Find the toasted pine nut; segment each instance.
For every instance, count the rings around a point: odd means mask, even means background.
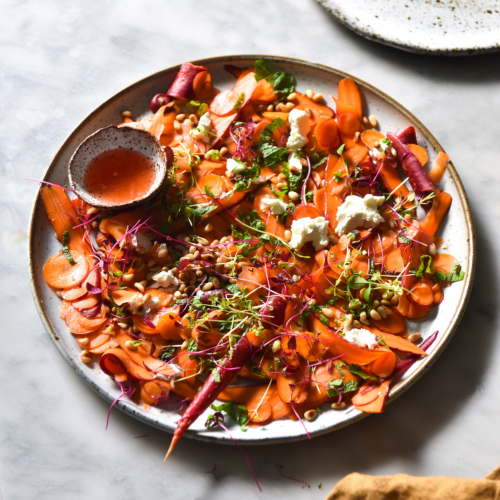
[[[128,328],[128,324],[124,322],[119,322],[117,323],[119,327],[123,329],[127,329]]]
[[[126,348],[134,351],[137,350],[137,346],[135,344],[134,346],[134,341],[130,340],[128,340],[125,342],[125,346]]]
[[[83,363],[88,364],[92,362],[90,361],[92,361],[90,357],[86,356],[81,356],[80,358]]]
[[[211,290],[214,286],[212,282],[208,282],[210,283],[206,283],[202,288],[203,291],[207,291]]]
[[[189,253],[191,254],[195,254],[197,250],[197,247],[193,246],[192,245],[189,249]]]
[[[305,108],[304,110],[308,115],[311,119],[313,115],[313,114],[311,110],[309,109],[311,108]]]
[[[322,315],[323,313],[326,317],[331,318],[334,316],[334,312],[331,309],[327,308],[323,308],[322,311]]]
[[[271,103],[267,108],[268,113],[269,112],[273,112],[274,111],[274,107]]]
[[[304,417],[308,420],[310,421],[317,417],[317,410],[313,409],[310,409],[304,413]]]
[[[290,191],[288,194],[289,197],[291,201],[297,201],[299,197],[299,195],[298,193],[294,191]]]
[[[329,235],[328,238],[331,244],[336,245],[338,242],[337,238],[333,235]],[[323,180],[322,182],[324,182]]]
[[[87,211],[87,215],[93,215],[97,213],[100,210],[94,207],[92,207]]]
[[[290,101],[294,100],[295,98],[296,100],[297,94],[294,92],[290,93],[287,97],[287,100]]]
[[[367,318],[363,319],[360,319],[360,322],[367,326],[370,326],[370,320]]]
[[[339,403],[332,403],[331,406],[332,409],[341,409],[345,407],[346,405],[347,404],[343,401]]]
[[[280,189],[285,187],[288,185],[284,182],[280,182],[276,184],[276,188]]]
[[[376,300],[373,302],[373,306],[371,306],[375,309],[377,309],[380,305],[380,301]]]
[[[186,350],[189,344],[189,341],[187,340],[185,340],[181,346],[181,350]]]
[[[153,259],[151,259],[147,262],[147,266],[149,267],[153,267],[157,264],[156,263]]]
[[[174,128],[177,132],[178,131],[181,129],[181,125],[179,121],[175,120],[174,119],[173,125],[174,123]]]
[[[140,282],[136,282],[134,285],[134,287],[142,293],[144,293],[144,287]]]
[[[380,316],[385,319],[387,317],[387,313],[385,308],[381,306],[380,306],[376,309]]]
[[[291,102],[288,102],[285,106],[287,111],[290,111],[295,108],[295,104]]]
[[[368,119],[366,116],[363,116],[362,121],[364,125],[368,125],[369,124],[369,120]]]
[[[323,100],[323,94],[321,93],[317,93],[319,94],[315,94],[313,98],[312,96],[312,100],[315,102],[319,102]]]
[[[386,300],[390,300],[393,296],[394,295],[392,291],[386,290],[383,294],[382,298]]]
[[[189,119],[193,124],[198,125],[198,118],[195,114],[191,114],[189,117]]]
[[[231,284],[236,284],[238,280],[234,278],[230,278],[229,281]]]
[[[353,142],[358,142],[360,138],[360,133],[361,132],[357,131],[354,136],[353,140],[355,141]]]
[[[420,340],[421,338],[421,334],[419,333],[412,333],[414,334],[409,335],[408,340],[412,342],[416,342]]]
[[[375,116],[376,115],[370,115],[368,119],[369,122],[372,127],[376,127],[377,125],[377,120]]]
[[[400,299],[399,296],[396,295],[391,298],[391,302],[393,305],[397,305],[398,304]]]
[[[311,99],[314,97],[314,91],[312,89],[308,89],[305,93],[306,96]]]
[[[126,274],[122,276],[122,279],[126,281],[130,281],[134,278],[134,274]]]
[[[387,306],[391,306],[391,302],[387,300],[383,299],[381,300],[381,304]]]
[[[176,120],[180,122],[181,122],[185,119],[185,115],[183,112],[182,114],[178,114],[176,117]]]
[[[85,346],[89,344],[89,339],[85,337],[79,339],[79,344]]]
[[[412,220],[412,218],[410,214],[407,214],[404,216],[405,220],[410,221]]]
[[[128,110],[125,110],[120,113],[123,118],[131,118],[132,116],[132,112]]]
[[[433,243],[429,245],[428,249],[429,255],[433,256],[436,255],[436,245]]]
[[[360,313],[360,319],[363,320],[367,318],[367,313],[364,311]]]
[[[97,221],[93,221],[91,224],[92,228],[95,229],[98,227],[98,223]]]
[[[174,294],[174,297],[177,299],[181,299],[182,297],[182,293],[178,291],[177,290]]]
[[[373,308],[370,312],[370,317],[377,321],[382,319],[381,315],[374,309]]]
[[[285,230],[284,237],[286,242],[289,242],[291,240],[292,236],[292,234],[290,230]]]
[[[356,328],[360,328],[361,327],[361,323],[357,320],[354,320],[353,322],[353,326]]]
[[[160,249],[158,252],[158,256],[159,258],[163,258],[167,256],[168,254],[168,250],[166,249]]]
[[[361,303],[359,302],[355,302],[357,303],[350,302],[348,308],[351,309],[355,310],[359,309],[360,306],[361,308]]]

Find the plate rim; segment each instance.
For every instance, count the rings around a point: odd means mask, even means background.
[[[391,38],[391,34],[380,35],[361,27],[353,20],[346,16],[342,16],[341,12],[336,10],[329,4],[329,0],[317,0],[318,3],[326,10],[340,23],[357,34],[369,40],[385,45],[400,49],[409,52],[421,54],[444,56],[465,56],[494,53],[500,51],[500,44],[493,46],[485,46],[481,48],[465,47],[454,49],[435,48],[437,49],[425,48],[421,45],[409,44],[405,44],[395,38]]]
[[[447,332],[431,356],[421,360],[420,367],[406,379],[398,382],[390,394],[387,402],[390,403],[411,387],[431,366],[442,353],[458,327],[463,316],[470,296],[475,272],[476,252],[476,235],[468,198],[461,180],[452,162],[447,169],[457,189],[464,213],[467,228],[469,249],[468,264],[469,272],[466,277],[459,301],[459,306],[451,318]],[[343,78],[352,77],[356,83],[372,92],[400,113],[423,133],[436,152],[445,151],[432,133],[421,123],[419,119],[397,101],[372,85],[348,73],[326,65],[289,57],[259,54],[239,54],[210,57],[189,61],[197,65],[263,58],[280,63],[292,63],[329,73]],[[51,325],[43,306],[43,302],[38,292],[35,264],[35,220],[40,206],[40,183],[31,208],[28,230],[28,255],[31,291],[39,316],[47,332],[61,354],[83,381],[93,389],[100,397],[109,402],[113,401],[104,389],[93,381],[67,352]],[[158,78],[180,68],[181,64],[175,64],[138,80],[114,94],[94,109],[74,128],[61,145],[49,163],[41,180],[45,181],[51,175],[57,163],[69,144],[85,125],[110,104],[146,81]],[[169,433],[173,432],[155,418],[141,414],[135,410],[137,405],[120,400],[114,405],[125,413],[134,417],[142,422]],[[235,439],[238,443],[246,445],[276,444],[307,439],[307,433],[296,436],[286,436],[275,438],[260,437],[250,440]],[[350,425],[370,415],[359,411],[344,421],[309,432],[312,437],[320,436]],[[230,437],[213,436],[195,431],[188,431],[185,436],[202,441],[223,444],[231,444]]]

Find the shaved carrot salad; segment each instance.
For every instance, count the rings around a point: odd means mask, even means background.
[[[445,298],[443,288],[465,277],[460,265],[451,255],[437,253],[439,229],[445,222],[452,198],[433,184],[441,179],[450,158],[441,153],[429,177],[426,167],[428,153],[418,144],[414,127],[384,135],[372,126],[377,120],[366,118],[360,91],[353,78],[342,79],[329,107],[320,93],[297,91],[294,76],[282,71],[274,72],[263,59],[250,68],[226,67],[235,78],[233,88],[219,92],[205,67],[184,63],[169,91],[149,98],[152,114],[135,121],[127,112],[121,126],[144,129],[157,137],[167,152],[169,171],[161,191],[151,200],[130,211],[101,211],[67,195],[67,190],[50,184],[41,187],[42,199],[63,249],[45,263],[43,276],[61,299],[61,316],[82,350],[81,361],[96,364],[129,394],[135,389],[135,401],[147,407],[158,406],[174,394],[191,402],[181,416],[168,453],[197,418],[205,418],[207,428],[221,423],[225,413],[242,426],[264,425],[281,418],[312,420],[326,403],[335,411],[353,405],[362,412],[381,413],[393,382],[416,361],[423,358],[437,334],[426,337],[408,332],[407,321],[423,318]],[[208,419],[200,416],[211,407]]]

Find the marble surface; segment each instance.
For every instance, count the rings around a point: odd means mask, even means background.
[[[343,475],[355,471],[376,474],[448,475],[479,478],[500,464],[500,436],[498,429],[500,391],[499,294],[500,269],[495,255],[500,239],[491,229],[500,225],[499,162],[495,146],[500,130],[496,110],[500,109],[500,54],[451,59],[410,54],[364,40],[337,23],[313,0],[290,0],[286,3],[249,0],[198,2],[194,0],[73,2],[0,0],[0,199],[2,299],[0,303],[2,346],[0,355],[0,496],[3,500],[32,499],[133,499],[152,498],[221,500],[239,498],[322,499]],[[170,436],[148,427],[119,412],[112,413],[108,430],[104,430],[108,408],[71,370],[48,337],[38,317],[30,293],[27,266],[27,223],[36,186],[24,178],[40,178],[62,141],[87,114],[109,96],[134,81],[170,65],[197,58],[234,53],[271,53],[307,59],[340,68],[374,84],[410,109],[433,132],[454,161],[469,196],[476,224],[478,248],[476,278],[469,306],[458,331],[441,358],[417,384],[387,408],[384,413],[307,443],[245,448],[264,491],[259,493],[237,448],[184,440],[166,464],[162,461]],[[310,488],[279,475],[278,463],[283,475],[307,482]],[[215,476],[207,474],[216,465]]]

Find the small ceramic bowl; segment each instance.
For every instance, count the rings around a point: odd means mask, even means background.
[[[167,170],[167,158],[161,143],[151,134],[147,131],[128,127],[109,126],[98,130],[82,141],[69,161],[68,170],[69,183],[77,196],[90,205],[97,208],[109,209],[128,208],[145,201],[153,196],[161,186],[165,178]],[[114,203],[104,202],[87,191],[84,185],[84,177],[90,163],[95,157],[104,152],[119,148],[127,148],[142,153],[154,163],[155,175],[155,180],[148,192],[141,197],[124,203]]]

